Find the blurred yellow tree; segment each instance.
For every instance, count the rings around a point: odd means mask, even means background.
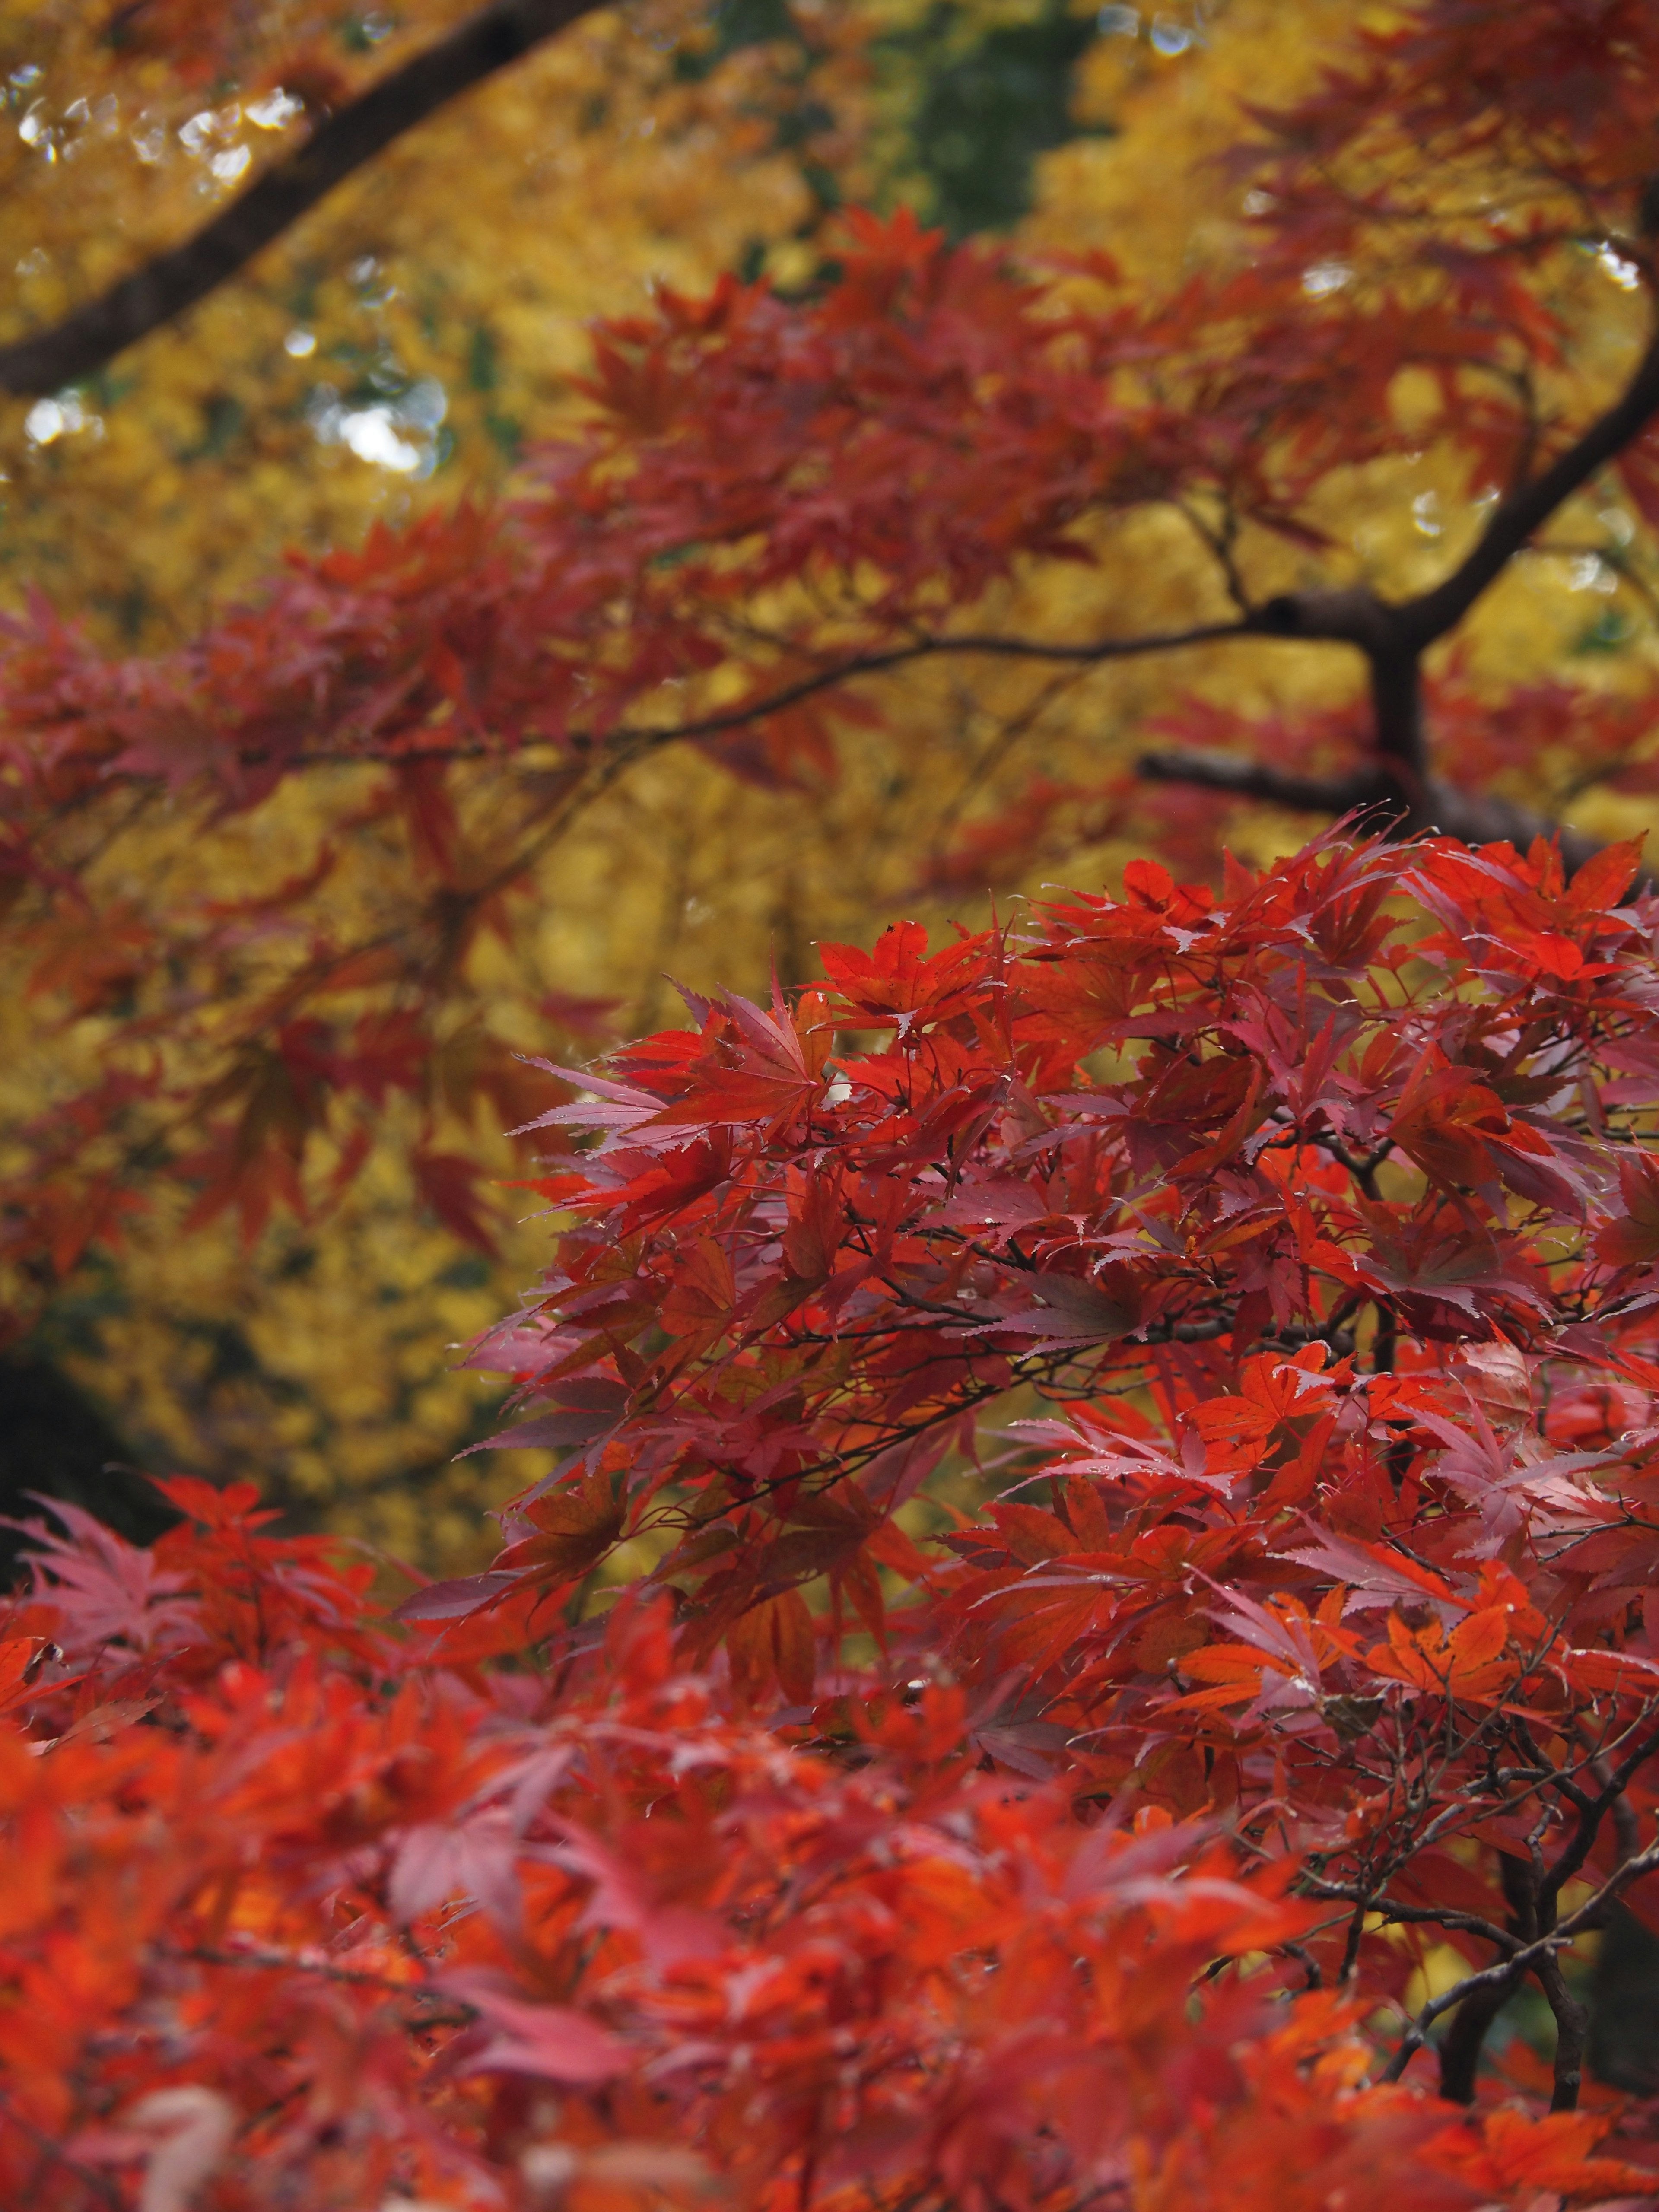
[[[787,256],[823,212],[808,175],[840,176],[856,161],[864,98],[857,27],[824,12],[812,44],[720,40],[697,10],[661,6],[643,13],[592,15],[364,169],[237,280],[73,390],[10,403],[0,428],[7,526],[0,554],[13,603],[36,591],[118,648],[165,648],[278,565],[286,549],[355,542],[369,525],[500,489],[531,427],[543,434],[569,410],[590,317],[639,305],[653,283],[699,287],[734,264]],[[177,1202],[137,1221],[118,1266],[95,1249],[52,1296],[33,1339],[95,1393],[148,1459],[222,1474],[253,1467],[292,1504],[375,1496],[373,1525],[410,1549],[476,1547],[477,1465],[447,1467],[483,1395],[447,1352],[498,1310],[501,1283],[490,1261],[415,1204],[397,1127],[321,1232],[282,1224],[249,1256],[231,1219],[180,1238]],[[154,49],[112,35],[123,12],[73,5],[9,8],[0,18],[0,52],[13,126],[0,137],[9,238],[20,242],[4,334],[48,325],[136,261],[186,233],[304,122],[301,95],[340,100],[465,12],[433,0],[390,14],[276,5],[152,24]],[[147,807],[107,854],[111,879],[227,896],[303,867],[332,821],[337,797],[293,782],[204,846]],[[103,1049],[97,1014],[68,1022],[32,939],[6,990],[6,1120],[23,1123]],[[650,964],[662,923],[649,875],[555,929],[541,989],[621,1001]],[[402,857],[363,837],[330,896],[364,915],[394,892]],[[490,1159],[501,1115],[467,1094],[468,1025],[459,1024],[448,1071],[459,1121]],[[226,51],[202,52],[194,32],[236,33]],[[548,1033],[532,1019],[512,1042],[542,1047]],[[619,880],[639,877],[639,858],[617,854]],[[575,1030],[598,1037],[603,1003]]]

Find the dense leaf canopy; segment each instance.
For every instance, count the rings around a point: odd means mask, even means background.
[[[769,1009],[731,995],[607,1062],[552,1119],[599,1133],[544,1186],[563,1227],[547,1285],[477,1355],[511,1365],[552,1471],[518,1500],[490,1574],[418,1589],[389,1620],[319,1540],[262,1534],[252,1486],[166,1486],[179,1526],[143,1552],[64,1506],[7,1622],[0,2159],[20,2201],[210,2203],[623,2204],[702,2197],[767,2206],[1245,2208],[1650,2203],[1649,2106],[1601,2089],[1578,2112],[1588,2026],[1576,1947],[1659,1893],[1659,1664],[1648,1619],[1659,1538],[1659,1181],[1651,1166],[1659,901],[1622,902],[1635,855],[1613,848],[1567,884],[1553,853],[1325,842],[1213,896],[1139,863],[1121,900],[1081,896],[931,954],[914,927],[827,952],[824,985]],[[999,1498],[939,1538],[926,1480],[947,1449],[995,1455]],[[1553,2071],[1511,2033],[1481,2073],[1481,2041],[1528,1978],[1555,2016]],[[1650,2088],[1651,2040],[1619,2043],[1599,2014],[1602,2072]]]
[[[25,1508],[25,1568],[0,1607],[0,2195],[54,2212],[738,2208],[795,2212],[1492,2212],[1659,2200],[1659,908],[1640,840],[1655,790],[1659,19],[1638,0],[1242,1],[1199,10],[652,4],[625,16],[536,0],[362,14],[153,0],[111,13],[0,5],[20,292],[1,343],[11,596],[0,620],[0,1395],[77,1364],[128,1426],[184,1463],[124,1534],[66,1496]]]

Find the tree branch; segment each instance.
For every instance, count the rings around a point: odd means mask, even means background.
[[[1562,503],[1642,433],[1659,411],[1659,337],[1650,343],[1626,392],[1542,473],[1498,504],[1476,547],[1453,574],[1429,591],[1390,610],[1402,643],[1418,653],[1448,633]]]
[[[1398,836],[1427,829],[1473,845],[1508,842],[1524,852],[1537,837],[1557,840],[1569,875],[1601,848],[1601,842],[1539,814],[1498,793],[1474,794],[1432,776],[1423,780],[1421,809],[1407,809],[1393,781],[1383,773],[1363,769],[1341,777],[1322,778],[1293,775],[1246,758],[1205,750],[1178,750],[1143,755],[1137,763],[1138,774],[1151,781],[1181,782],[1282,805],[1291,810],[1340,815],[1375,809],[1382,833]],[[1636,880],[1642,888],[1650,887],[1654,878],[1644,870]]]
[[[1440,2049],[1440,2095],[1448,2101],[1471,2106],[1476,2099],[1480,2057],[1489,2029],[1523,1977],[1522,1970],[1516,1968],[1507,1979],[1498,1980],[1480,1991],[1465,1998],[1457,2007]]]
[[[176,318],[234,274],[343,179],[462,92],[507,66],[599,4],[599,0],[492,0],[454,31],[376,82],[350,104],[326,118],[296,150],[274,162],[248,188],[183,244],[155,257],[50,329],[0,348],[0,386],[20,396],[49,393],[93,374],[130,344]]]
[[[1372,777],[1361,772],[1339,779],[1294,775],[1249,760],[1208,750],[1176,750],[1145,754],[1137,762],[1137,773],[1149,781],[1186,783],[1280,805],[1293,810],[1343,814],[1372,797]]]
[[[1414,663],[1425,650],[1449,633],[1562,503],[1638,436],[1659,412],[1659,338],[1650,341],[1625,392],[1549,466],[1500,501],[1476,545],[1457,568],[1437,586],[1409,600],[1390,604],[1364,586],[1281,593],[1256,610],[1249,625],[1262,633],[1290,639],[1346,642],[1365,653],[1373,664]]]
[[[1523,853],[1537,837],[1558,841],[1566,872],[1570,877],[1601,848],[1603,842],[1546,817],[1498,793],[1474,794],[1432,776],[1426,781],[1425,799],[1430,827],[1472,846],[1507,842]],[[1650,886],[1652,877],[1644,870],[1638,879],[1643,888]]]
[[[1551,1930],[1492,1966],[1468,1976],[1425,2005],[1409,2025],[1400,2046],[1379,2078],[1395,2082],[1402,2076],[1412,2057],[1425,2045],[1428,2029],[1443,2014],[1469,1997],[1498,1986],[1507,1988],[1514,1976],[1535,1967],[1540,1960],[1565,1948],[1580,1931],[1601,1924],[1600,1916],[1633,1880],[1659,1866],[1659,1842],[1624,1863],[1588,1900]]]
[[[883,673],[926,659],[963,654],[1073,665],[1090,665],[1176,651],[1255,634],[1246,623],[1200,625],[1191,629],[1082,642],[1055,642],[994,634],[965,633],[918,639],[909,643],[836,661],[728,708],[656,726],[624,724],[601,735],[583,730],[568,731],[559,742],[583,759],[609,753],[624,761],[676,743],[704,739],[748,728],[763,719],[859,678]],[[281,756],[285,769],[317,766],[500,757],[501,748],[482,740],[461,744],[412,744],[398,753],[378,753],[352,747],[323,747]],[[262,767],[273,757],[270,746],[241,748],[235,757],[245,767]],[[122,775],[118,758],[100,765],[102,781]]]

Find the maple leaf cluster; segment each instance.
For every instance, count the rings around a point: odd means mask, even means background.
[[[1648,1148],[1655,1092],[1652,903],[1624,903],[1637,854],[1613,848],[1567,883],[1555,853],[1429,842],[1401,852],[1326,839],[1258,877],[1235,865],[1221,897],[1136,863],[1121,899],[1072,897],[931,953],[915,925],[822,953],[828,980],[795,1000],[692,1000],[695,1022],[564,1077],[588,1092],[541,1118],[588,1141],[538,1185],[565,1227],[546,1282],[472,1357],[513,1373],[526,1419],[494,1441],[551,1448],[556,1467],[509,1509],[495,1567],[408,1601],[410,1619],[493,1619],[524,1638],[583,1637],[582,1592],[613,1558],[675,1596],[682,1647],[698,1665],[726,1664],[734,1697],[821,1731],[852,1631],[919,1682],[943,1662],[979,1696],[975,1740],[987,1761],[1103,1802],[1237,1822],[1267,1856],[1305,1852],[1298,1882],[1329,1914],[1306,1948],[1317,1978],[1401,2002],[1435,1943],[1506,1989],[1535,1971],[1558,2014],[1557,2106],[1576,2102],[1585,2022],[1554,1956],[1659,1854],[1637,1851],[1659,1674],[1646,1623],[1659,1182]],[[930,1480],[965,1456],[996,1492],[983,1516],[921,1541]],[[1450,2002],[1437,1997],[1401,2045],[1401,2064]]]
[[[1140,863],[1119,898],[1077,896],[933,951],[914,925],[825,953],[823,984],[764,1007],[730,994],[695,1003],[694,1021],[574,1072],[545,1188],[557,1251],[547,1283],[473,1355],[514,1372],[526,1418],[507,1435],[557,1456],[510,1510],[495,1569],[380,1604],[373,1566],[270,1528],[252,1486],[163,1485],[179,1523],[146,1550],[58,1504],[0,1638],[0,2167],[9,2200],[34,2204],[632,2206],[1244,2208],[1648,2203],[1656,2169],[1642,2100],[1581,2089],[1585,2010],[1563,1962],[1615,1905],[1650,1913],[1659,1859],[1659,1656],[1648,1616],[1659,1535],[1659,1175],[1653,1164],[1659,901],[1630,896],[1631,848],[1566,881],[1550,848],[1364,846],[1333,836],[1216,895]],[[1530,1978],[1556,2014],[1554,2069],[1513,2040],[1477,2063],[1499,2002]],[[939,1469],[979,1464],[984,1511],[936,1508]]]
[[[1240,122],[1228,164],[1249,187],[1218,251],[1174,283],[1149,284],[1103,252],[947,245],[910,217],[846,214],[821,282],[801,298],[727,276],[703,296],[665,287],[649,311],[595,329],[584,426],[527,452],[518,491],[375,526],[359,548],[298,555],[267,589],[167,653],[112,655],[40,599],[8,620],[0,659],[0,886],[27,989],[99,1034],[98,1069],[21,1130],[3,1185],[8,1310],[26,1315],[91,1246],[113,1247],[157,1180],[187,1190],[198,1223],[229,1212],[252,1238],[276,1208],[325,1207],[368,1158],[389,1097],[407,1106],[415,1183],[455,1236],[487,1249],[491,1217],[477,1157],[441,1125],[457,1030],[502,1119],[532,1110],[505,1035],[468,1003],[467,966],[493,939],[528,961],[538,868],[602,793],[675,746],[807,807],[834,781],[848,730],[910,742],[900,673],[938,663],[1073,672],[1187,647],[1320,638],[1372,654],[1377,701],[1414,698],[1418,663],[1597,467],[1628,539],[1654,523],[1656,356],[1642,354],[1658,62],[1649,10],[1616,0],[1559,8],[1434,0],[1336,47],[1310,93]],[[1188,787],[1153,791],[1118,766],[1088,777],[1038,775],[989,818],[958,826],[926,865],[929,883],[952,894],[1015,880],[1068,821],[1087,837],[1157,838],[1197,872],[1218,864],[1214,783],[1249,791],[1251,754],[1290,804],[1455,809],[1457,792],[1429,783],[1428,727],[1467,784],[1651,792],[1652,689],[1533,681],[1504,702],[1457,663],[1392,732],[1365,707],[1250,715],[1199,696],[1155,725],[1203,748],[1175,757]],[[1398,605],[1362,589],[1331,526],[1337,487],[1391,483],[1431,445],[1490,528],[1448,578]],[[120,840],[161,805],[218,835],[306,777],[320,794],[311,863],[227,899],[173,866],[165,889],[135,890]],[[992,615],[1034,576],[1112,575],[1140,527],[1174,524],[1190,543],[1193,618],[1171,628],[1127,589],[1103,636],[1054,621],[999,629]],[[343,895],[362,842],[397,849],[397,894]],[[1285,590],[1317,557],[1330,588]]]

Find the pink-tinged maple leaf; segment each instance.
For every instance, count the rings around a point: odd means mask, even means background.
[[[1603,1503],[1583,1478],[1618,1461],[1618,1452],[1547,1454],[1528,1429],[1502,1439],[1494,1432],[1479,1406],[1470,1401],[1467,1427],[1426,1407],[1416,1412],[1417,1422],[1441,1439],[1443,1449],[1431,1462],[1433,1474],[1479,1510],[1483,1532],[1479,1540],[1462,1547],[1463,1556],[1478,1559],[1497,1556],[1519,1531],[1529,1526],[1553,1532],[1581,1527],[1598,1516]]]
[[[685,1094],[664,1106],[659,1118],[665,1128],[763,1123],[774,1133],[781,1132],[822,1095],[829,1038],[812,1034],[811,1010],[803,1009],[806,1027],[802,1028],[779,992],[769,1013],[746,999],[722,993],[717,1006],[726,1018],[723,1030],[711,1024],[702,1049],[686,1068]]]
[[[64,1499],[41,1498],[39,1501],[64,1525],[61,1535],[40,1520],[6,1522],[24,1531],[33,1548],[25,1556],[34,1589],[58,1615],[56,1639],[71,1656],[85,1656],[109,1644],[121,1643],[143,1656],[187,1644],[200,1629],[200,1610],[195,1600],[183,1595],[188,1577],[160,1567],[151,1549],[133,1546],[81,1508]]]
[[[1193,1484],[1230,1495],[1237,1480],[1233,1472],[1215,1473],[1209,1470],[1205,1440],[1197,1428],[1187,1426],[1173,1450],[1159,1438],[1127,1434],[1102,1436],[1098,1431],[1083,1431],[1062,1423],[1051,1421],[1017,1421],[1010,1425],[1010,1433],[1058,1444],[1065,1450],[1065,1471],[1078,1475],[1098,1477],[1128,1484],[1135,1494],[1167,1483]]]
[[[518,1840],[506,1810],[489,1808],[468,1813],[453,1823],[428,1823],[403,1831],[392,1842],[386,1894],[392,1917],[404,1926],[446,1903],[453,1908],[459,1900],[482,1909],[508,1939],[517,1936],[522,1918],[522,1894],[517,1870]]]
[[[1108,1344],[1129,1335],[1140,1325],[1144,1310],[1139,1285],[1128,1270],[1112,1267],[1092,1281],[1049,1270],[1015,1277],[976,1310],[986,1316],[977,1322],[977,1332],[1028,1340],[1032,1352]]]
[[[1218,1628],[1263,1654],[1277,1680],[1269,1682],[1264,1669],[1261,1691],[1242,1717],[1240,1725],[1248,1725],[1264,1712],[1285,1708],[1297,1710],[1318,1704],[1322,1688],[1322,1665],[1309,1623],[1299,1609],[1287,1605],[1282,1612],[1261,1605],[1240,1589],[1212,1583],[1224,1601],[1211,1610]]]
[[[446,1579],[427,1583],[394,1607],[390,1616],[394,1620],[415,1622],[459,1619],[472,1613],[513,1588],[519,1577],[511,1571],[491,1571],[475,1576]]]
[[[1399,1603],[1429,1604],[1448,1626],[1464,1617],[1473,1601],[1460,1595],[1448,1580],[1404,1555],[1334,1533],[1308,1522],[1308,1539],[1274,1554],[1297,1561],[1348,1589],[1343,1617],[1359,1611],[1382,1609]]]
[[[1415,1212],[1370,1204],[1362,1199],[1356,1203],[1370,1237],[1370,1249],[1345,1249],[1322,1240],[1311,1253],[1315,1264],[1345,1285],[1395,1298],[1413,1328],[1432,1338],[1484,1335],[1492,1318],[1512,1309],[1538,1317],[1548,1312],[1545,1287],[1518,1237],[1479,1228],[1449,1207]]]
[[[586,1096],[555,1107],[507,1133],[517,1137],[546,1127],[572,1127],[605,1131],[609,1143],[634,1132],[661,1113],[663,1099],[637,1087],[620,1084],[587,1072],[568,1068],[542,1058],[532,1058],[528,1064],[567,1083]]]
[[[599,2021],[572,2007],[528,2002],[491,1970],[460,1968],[440,1976],[440,1985],[459,1996],[479,2014],[479,2024],[446,2054],[446,2066],[455,2073],[498,2072],[531,2075],[574,2088],[597,2087],[628,2071],[636,2061],[625,2043]]]

